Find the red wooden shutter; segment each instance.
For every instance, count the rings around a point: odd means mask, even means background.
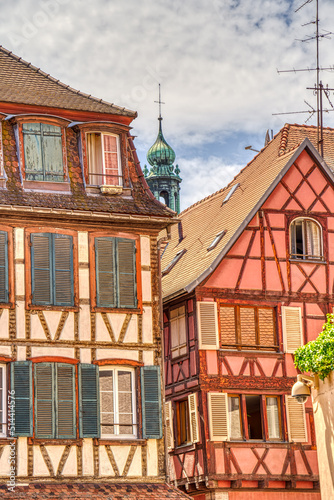
[[[119,175],[118,160],[118,141],[116,136],[111,135],[103,134],[103,144],[104,160],[104,164],[105,184],[110,185],[120,185]]]

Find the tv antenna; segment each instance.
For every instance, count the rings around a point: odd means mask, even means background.
[[[311,71],[316,71],[316,84],[312,87],[307,87],[308,90],[312,90],[317,99],[316,109],[305,100],[304,101],[305,103],[310,109],[303,111],[299,111],[287,113],[275,113],[272,115],[301,114],[308,113],[309,115],[305,122],[306,124],[316,113],[317,117],[317,148],[322,157],[323,155],[323,111],[327,112],[334,111],[334,107],[329,97],[330,95],[330,91],[334,91],[332,88],[325,87],[320,79],[320,71],[327,70],[334,71],[334,66],[328,67],[320,67],[320,58],[319,43],[322,38],[329,38],[334,33],[324,30],[323,34],[319,32],[319,0],[315,0],[316,6],[316,16],[314,20],[301,26],[307,26],[311,24],[315,24],[316,30],[314,36],[308,36],[304,39],[299,41],[304,43],[316,39],[316,68],[310,68],[286,70],[277,70],[278,74],[283,73]],[[323,96],[327,98],[331,109],[323,109]],[[307,4],[311,3],[314,0],[306,0],[303,4],[296,9],[295,13],[302,9]]]

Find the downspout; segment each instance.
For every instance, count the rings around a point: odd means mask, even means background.
[[[167,232],[167,237],[163,237],[158,240],[157,245],[158,269],[158,280],[159,302],[160,327],[161,349],[161,356],[162,360],[161,364],[162,382],[162,415],[163,419],[164,439],[165,463],[165,470],[166,482],[169,483],[169,457],[167,443],[166,421],[165,418],[165,364],[164,341],[164,331],[163,312],[162,289],[161,259],[161,248],[162,244],[171,239],[171,235],[170,226],[167,226],[166,230]]]

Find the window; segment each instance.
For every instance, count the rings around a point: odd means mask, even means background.
[[[122,181],[119,140],[119,136],[111,134],[108,134],[97,132],[86,134],[88,160],[89,184],[94,185],[103,185],[120,186],[122,185]]]
[[[110,237],[96,237],[95,242],[96,276],[96,301],[98,307],[133,308],[137,307],[136,268],[136,244],[135,240]]]
[[[0,365],[0,437],[6,436],[6,419],[7,401],[6,378],[6,366],[4,365]],[[11,401],[9,399],[7,404],[11,405]]]
[[[300,218],[293,220],[290,226],[290,249],[291,257],[297,259],[321,259],[323,258],[321,225],[312,219]]]
[[[7,303],[9,300],[9,294],[8,273],[8,233],[4,231],[0,231],[0,302]]]
[[[63,152],[63,146],[62,131],[60,127],[48,124],[40,123],[23,123],[22,126],[24,149],[24,163],[25,179],[35,181],[43,181],[64,182]]]
[[[186,327],[185,305],[176,309],[170,310],[170,326],[171,348],[171,353],[172,359],[183,355],[187,353]]]
[[[50,233],[33,233],[31,236],[31,271],[32,293],[32,304],[37,305],[74,306],[73,260],[73,238],[69,235]]]
[[[266,307],[232,306],[221,305],[220,310],[220,324],[221,344],[223,348],[252,349],[264,349],[269,350],[278,349],[276,334],[276,329],[275,308]]]
[[[15,404],[15,436],[28,436],[43,439],[73,439],[78,437],[89,438],[119,438],[126,437],[137,438],[139,433],[137,426],[137,393],[139,388],[135,384],[136,370],[140,370],[141,386],[142,437],[146,439],[162,439],[162,419],[160,386],[161,382],[159,366],[145,366],[140,368],[117,367],[105,365],[100,367],[95,364],[80,364],[49,362],[42,362],[18,361],[11,363],[11,388],[14,392]],[[79,421],[77,426],[77,405],[78,409]]]
[[[211,439],[215,441],[230,440],[263,440],[267,441],[276,440],[282,440],[281,405],[281,396],[249,394],[242,395],[234,395],[223,393],[208,393],[210,424],[210,433]]]
[[[225,235],[227,231],[225,229],[217,234],[212,242],[207,249],[207,251],[210,251],[215,248],[224,236]]]
[[[186,252],[188,250],[184,249],[177,252],[177,253],[172,260],[165,268],[162,272],[162,276],[163,276],[169,273],[171,270],[181,258]]]
[[[124,436],[137,436],[135,397],[134,376],[134,370],[126,368],[117,368],[105,367],[100,369],[99,377],[100,381],[100,406],[101,428],[101,435],[105,437]]]
[[[192,392],[186,399],[175,402],[176,428],[175,436],[176,440],[176,446],[182,446],[193,443],[197,443],[199,439],[198,411],[197,394]],[[171,436],[173,436],[173,432],[167,429],[167,433]],[[170,418],[166,425],[172,425],[171,418]],[[169,416],[172,414],[170,409]]]

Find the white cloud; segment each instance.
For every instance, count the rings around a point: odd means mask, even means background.
[[[314,34],[314,25],[300,26],[315,19],[315,1],[294,14],[295,9],[302,4],[303,0],[194,0],[187,2],[180,0],[126,0],[18,0],[14,2],[2,2],[2,18],[7,20],[0,28],[2,42],[5,47],[68,84],[83,91],[138,111],[140,117],[133,123],[137,146],[149,147],[156,136],[158,108],[154,102],[157,98],[158,82],[162,84],[164,131],[167,141],[171,143],[177,154],[183,178],[183,192],[202,188],[202,183],[196,186],[179,159],[187,155],[184,161],[193,161],[192,174],[201,165],[188,150],[193,146],[199,147],[231,133],[258,134],[264,135],[267,128],[273,128],[276,133],[286,122],[303,122],[307,115],[272,116],[272,113],[305,110],[304,98],[315,106],[313,92],[305,89],[315,83],[315,72],[277,74],[276,69],[315,68],[315,42],[303,43],[295,41]],[[334,1],[322,0],[320,7],[321,28],[331,29],[334,19]],[[321,66],[332,66],[333,40],[321,40]],[[323,72],[322,79],[332,87],[333,73]],[[325,124],[334,126],[334,113],[325,114]],[[195,175],[201,177],[200,171]]]

